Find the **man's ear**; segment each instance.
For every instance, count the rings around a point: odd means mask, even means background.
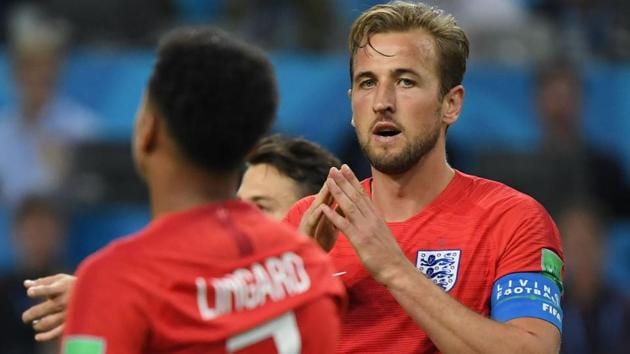
[[[352,89],[348,89],[347,94],[350,99],[351,99],[352,93]],[[352,115],[351,121],[351,125],[352,127],[356,127],[355,124],[354,118]]]
[[[158,135],[160,127],[160,120],[154,110],[147,106],[140,115],[139,117],[136,136],[137,142],[139,149],[145,153],[149,153],[153,151],[157,145]]]
[[[457,85],[450,90],[444,97],[442,101],[442,119],[447,125],[451,125],[456,122],[461,112],[464,96],[465,91],[463,85]]]

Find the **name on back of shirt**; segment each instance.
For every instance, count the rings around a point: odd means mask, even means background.
[[[311,281],[305,268],[303,258],[292,252],[286,252],[281,255],[269,257],[260,262],[253,263],[248,268],[239,268],[219,278],[206,279],[202,277],[196,277],[197,302],[200,315],[203,320],[211,320],[219,316],[244,310],[250,310],[263,305],[269,301],[276,302],[291,296],[302,294],[310,289]],[[208,291],[208,283],[212,288],[209,295]],[[209,305],[214,299],[214,307]]]

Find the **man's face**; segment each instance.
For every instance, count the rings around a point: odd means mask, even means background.
[[[381,33],[372,35],[370,39],[371,44],[359,49],[354,56],[354,69],[351,96],[353,118],[359,142],[371,165],[379,171],[389,174],[397,174],[405,172],[415,165],[429,152],[434,148],[445,126],[441,118],[441,103],[439,99],[440,81],[437,72],[437,56],[434,39],[421,29],[407,32]]]
[[[297,183],[292,179],[281,173],[274,167],[268,164],[261,163],[249,166],[244,174],[237,196],[242,199],[254,203],[259,209],[273,218],[280,220],[284,217],[293,204],[303,196]]]
[[[64,231],[60,221],[53,215],[45,211],[38,211],[30,214],[18,223],[15,233],[16,241],[17,245],[25,264],[28,268],[41,271],[43,269],[52,265],[57,262],[60,251],[63,247],[64,239]]]
[[[53,93],[59,72],[60,59],[54,51],[44,50],[26,50],[16,56],[14,66],[16,78],[22,99],[25,105],[35,109],[41,108],[50,98]]]
[[[579,112],[581,108],[581,93],[578,85],[579,81],[565,74],[566,75],[558,74],[554,77],[549,79],[541,85],[537,94],[539,115],[547,129],[551,129],[557,132],[563,132],[573,133],[579,128],[580,120]]]

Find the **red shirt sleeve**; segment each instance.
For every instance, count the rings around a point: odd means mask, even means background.
[[[75,338],[92,338],[103,343],[106,353],[129,354],[142,352],[148,331],[147,315],[144,310],[144,296],[127,274],[129,270],[122,261],[107,256],[107,252],[93,255],[81,264],[77,273],[77,280],[72,291],[64,333],[62,346],[67,346]]]
[[[291,208],[288,212],[284,219],[284,222],[290,225],[295,229],[298,229],[300,223],[303,215],[310,206],[314,200],[316,196],[312,195],[303,198],[297,201]]]
[[[505,275],[517,272],[534,272],[549,271],[549,269],[543,269],[547,260],[548,251],[553,252],[558,258],[560,268],[557,273],[560,282],[564,267],[564,258],[558,229],[548,213],[540,204],[531,198],[525,197],[506,211],[498,225],[500,232],[498,246],[498,261],[495,281]]]

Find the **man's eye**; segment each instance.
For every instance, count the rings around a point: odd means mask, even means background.
[[[415,81],[414,81],[410,79],[402,78],[400,79],[399,80],[399,84],[404,87],[411,87],[415,86]]]
[[[370,88],[374,86],[375,84],[375,80],[371,79],[368,79],[364,80],[359,83],[359,87],[364,88]]]
[[[257,203],[254,205],[260,210],[264,212],[268,212],[270,210],[267,206]]]

